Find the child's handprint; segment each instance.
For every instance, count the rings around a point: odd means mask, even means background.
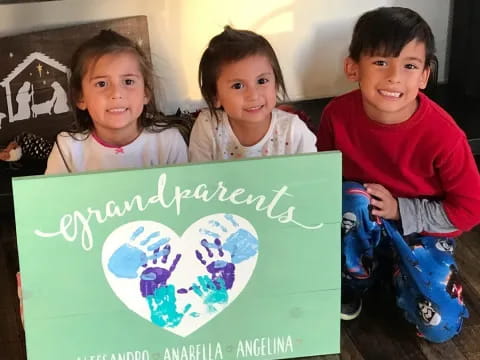
[[[155,289],[154,292],[146,297],[148,305],[150,309],[152,322],[161,327],[176,327],[180,323],[184,316],[189,310],[191,307],[190,303],[186,305],[182,312],[177,312],[175,289],[174,285],[164,285]]]
[[[155,267],[149,267],[144,270],[141,275],[140,286],[140,290],[143,297],[146,297],[153,294],[157,288],[167,285],[167,282],[179,261],[181,257],[181,254],[177,254],[169,268]],[[161,261],[164,265],[167,261],[168,257],[170,253],[170,247],[167,243],[162,250],[160,251],[164,253]],[[157,264],[157,258],[153,259],[153,264]]]
[[[209,224],[214,228],[218,228],[225,234],[229,231],[228,227],[234,227],[235,231],[227,237],[223,249],[231,254],[231,260],[233,264],[238,264],[256,255],[258,251],[258,239],[248,231],[242,228],[239,228],[239,225],[231,214],[225,214],[224,217],[227,222],[222,224],[218,221],[214,220],[209,221]],[[222,237],[218,233],[205,229],[201,229],[201,233],[212,237],[215,239],[221,239]]]
[[[216,310],[213,304],[224,304],[228,303],[228,293],[223,278],[219,278],[215,280],[213,280],[206,275],[202,276],[197,277],[199,284],[192,284],[192,290],[199,296],[203,299],[208,308],[209,312],[215,312]]]
[[[235,265],[222,259],[218,259],[211,262],[206,266],[207,271],[211,274],[211,280],[215,283],[218,279],[222,279],[226,289],[231,289],[233,285],[235,278]],[[209,243],[206,239],[201,240],[201,245],[206,249],[208,257],[212,258],[214,254],[211,249],[217,249],[219,258],[224,256],[221,242],[217,237],[213,243]],[[195,251],[197,259],[204,265],[208,264],[200,251],[197,250]]]
[[[146,267],[150,260],[153,264],[157,264],[157,259],[162,257],[161,262],[165,264],[171,251],[170,245],[166,243],[171,239],[165,237],[158,240],[153,240],[160,237],[160,232],[153,232],[142,240],[139,240],[140,235],[144,232],[144,226],[139,226],[130,237],[130,241],[120,246],[111,256],[108,262],[108,269],[116,276],[120,278],[128,278],[132,279],[138,277],[138,271],[141,267],[145,268],[140,276],[140,290],[143,297],[154,294],[155,289],[166,284],[182,255],[177,254],[172,264],[169,268],[155,267]],[[148,257],[145,251],[153,253]]]
[[[116,276],[122,278],[138,278],[138,269],[142,266],[146,266],[149,260],[155,260],[169,252],[169,248],[160,250],[160,247],[165,244],[171,239],[167,238],[162,238],[152,244],[148,244],[154,239],[160,236],[160,232],[154,232],[149,235],[143,240],[140,241],[136,239],[144,232],[144,227],[140,225],[133,233],[130,238],[130,241],[123,244],[112,254],[108,262],[108,269]],[[140,247],[146,248],[147,251],[152,251],[154,255],[147,256],[144,250]]]
[[[256,231],[251,223],[240,216],[218,213],[203,217],[190,225],[181,236],[164,224],[146,220],[129,222],[114,229],[105,240],[102,250],[102,266],[107,280],[116,295],[128,308],[146,320],[171,332],[185,337],[211,320],[237,298],[245,288],[255,268],[259,249]]]

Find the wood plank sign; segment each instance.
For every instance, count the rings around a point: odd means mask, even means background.
[[[23,287],[27,352],[30,360],[64,359],[75,360],[172,360],[271,359],[292,358],[340,352],[340,260],[341,160],[339,151],[323,153],[153,168],[67,175],[15,178],[13,182],[16,225]]]
[[[58,132],[70,128],[73,120],[70,106],[67,100],[67,85],[70,74],[69,64],[72,54],[80,44],[103,29],[112,29],[126,36],[139,43],[148,55],[150,52],[147,21],[145,16],[137,16],[68,27],[7,37],[0,39],[0,107],[0,147],[7,145],[17,135],[23,132],[29,132],[53,140]]]

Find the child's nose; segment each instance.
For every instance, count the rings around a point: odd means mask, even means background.
[[[251,86],[249,87],[248,87],[246,92],[246,96],[248,100],[255,100],[258,96],[258,90],[255,86]]]
[[[122,86],[119,84],[112,83],[110,87],[110,94],[112,99],[122,98]]]
[[[399,67],[396,66],[392,66],[388,68],[387,80],[390,82],[394,83],[398,83],[400,80],[400,71]]]

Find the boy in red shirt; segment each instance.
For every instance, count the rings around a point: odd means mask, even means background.
[[[435,57],[434,37],[428,24],[413,10],[397,7],[388,7],[370,11],[362,15],[355,26],[344,69],[348,79],[359,83],[359,89],[338,97],[331,101],[322,114],[317,145],[319,151],[342,150],[344,183],[342,233],[342,319],[349,320],[359,315],[362,305],[361,296],[372,283],[378,263],[386,249],[393,249],[394,271],[393,279],[396,290],[397,305],[404,310],[406,319],[415,324],[420,335],[433,342],[445,342],[458,333],[468,312],[462,300],[462,290],[457,278],[457,269],[453,256],[454,237],[480,223],[480,176],[465,135],[447,113],[419,90],[426,87]]]

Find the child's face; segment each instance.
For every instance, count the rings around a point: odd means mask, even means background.
[[[138,133],[137,121],[142,112],[144,104],[148,103],[149,99],[145,91],[144,79],[139,66],[138,60],[134,54],[126,52],[102,55],[96,62],[89,64],[87,71],[82,80],[82,96],[76,105],[82,110],[88,110],[93,121],[96,133],[103,139],[107,140],[113,137],[119,137],[128,138],[129,136],[136,137]]]
[[[216,83],[217,88],[216,105],[218,107],[222,106],[229,118],[230,122],[246,122],[254,124],[269,122],[271,117],[271,112],[276,104],[276,87],[275,76],[269,60],[265,55],[253,55],[235,62],[226,64],[221,67],[220,74]]]
[[[417,109],[417,97],[419,89],[425,89],[431,69],[425,66],[425,44],[413,40],[404,46],[398,57],[388,57],[361,55],[358,64],[350,58],[346,58],[345,69],[348,78],[354,81],[358,81],[361,90],[365,112],[371,119],[386,124],[399,123],[408,120]]]

